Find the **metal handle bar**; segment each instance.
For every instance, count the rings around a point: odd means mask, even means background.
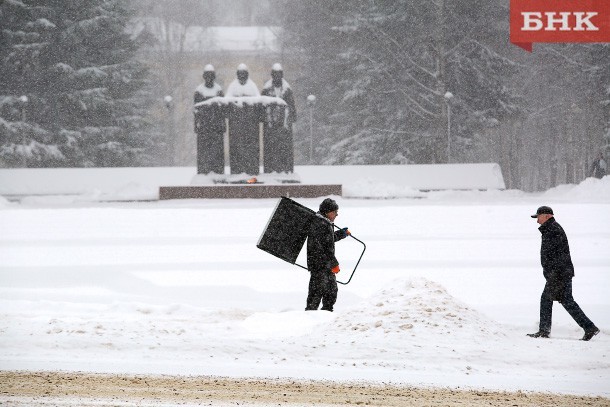
[[[337,279],[337,283],[344,285],[347,285],[351,280],[361,260],[366,249],[366,244],[357,238],[353,236],[350,231],[349,237],[350,236],[351,237],[363,245],[363,249],[355,266],[349,278],[346,282],[338,281]],[[293,263],[296,265],[306,270],[308,270],[308,268],[297,263]],[[338,229],[342,229],[337,226],[333,224],[334,227]]]

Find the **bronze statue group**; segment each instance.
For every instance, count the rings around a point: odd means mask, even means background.
[[[293,134],[292,127],[297,117],[293,92],[289,84],[283,77],[283,67],[278,63],[272,64],[271,77],[260,92],[249,76],[248,67],[243,63],[238,66],[235,79],[228,87],[225,95],[220,85],[216,83],[216,72],[212,65],[206,65],[203,74],[204,82],[197,87],[194,96],[194,127],[197,137],[197,174],[223,174],[225,165],[224,158],[224,135],[228,129],[229,139],[229,158],[231,174],[240,174],[257,175],[260,170],[260,162],[259,123],[263,123],[263,168],[265,173],[293,173],[294,169]]]

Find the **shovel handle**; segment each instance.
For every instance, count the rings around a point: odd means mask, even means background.
[[[356,264],[353,269],[349,278],[346,282],[338,281],[336,282],[343,285],[347,285],[351,280],[363,256],[366,249],[366,244],[359,239],[355,237],[351,233],[348,235],[363,245],[363,249],[360,255]]]

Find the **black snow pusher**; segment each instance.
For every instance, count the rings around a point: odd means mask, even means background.
[[[318,217],[314,211],[287,197],[282,197],[277,204],[257,244],[258,248],[271,254],[289,263],[308,270],[306,266],[296,263],[297,258],[307,238],[308,231],[311,223],[325,221]],[[351,234],[349,236],[364,246],[347,282],[337,281],[339,284],[347,285],[352,279],[361,260],[366,249],[366,244]],[[334,225],[335,228],[340,229],[338,226]]]

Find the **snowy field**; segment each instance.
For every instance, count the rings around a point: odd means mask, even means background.
[[[55,370],[141,374],[216,375],[235,377],[285,377],[472,388],[539,391],[610,396],[610,176],[602,180],[589,179],[577,186],[563,186],[537,195],[514,191],[427,193],[417,199],[337,199],[341,209],[336,224],[347,227],[368,246],[361,264],[350,285],[340,286],[335,312],[304,312],[308,273],[255,248],[258,239],[277,200],[203,200],[121,203],[82,202],[75,198],[31,198],[15,204],[0,198],[0,370]],[[524,334],[537,331],[539,299],[544,283],[539,262],[540,235],[535,220],[528,217],[541,204],[551,205],[568,235],[575,267],[574,297],[602,332],[589,342],[579,341],[583,333],[557,302],[554,307],[552,339],[530,339]],[[337,256],[343,268],[339,279],[346,279],[361,248],[352,238],[337,244]],[[316,209],[320,199],[299,199],[305,205]]]

